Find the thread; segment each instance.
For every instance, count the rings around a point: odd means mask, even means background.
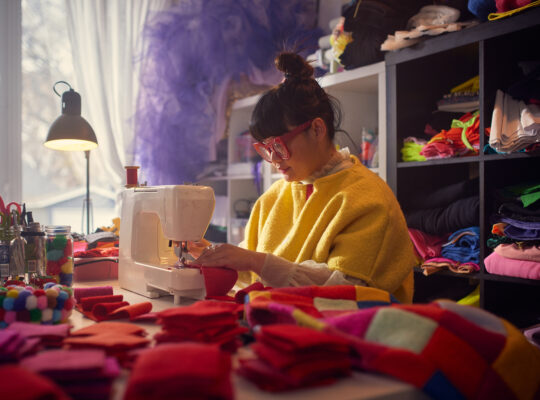
[[[126,172],[126,185],[124,185],[128,188],[132,187],[136,187],[138,186],[138,182],[137,171],[139,168],[139,166],[125,166]]]

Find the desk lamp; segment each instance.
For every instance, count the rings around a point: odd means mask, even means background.
[[[89,180],[90,182],[89,162],[90,150],[96,148],[98,144],[96,136],[91,126],[81,115],[81,97],[66,81],[59,81],[54,84],[53,89],[56,94],[62,99],[61,105],[62,113],[53,123],[50,128],[44,145],[49,148],[62,151],[84,151],[86,160],[86,198],[83,204],[83,218],[86,209],[86,222],[87,234],[90,234],[90,191]],[[70,88],[61,95],[57,92],[56,86],[61,83],[65,84]]]

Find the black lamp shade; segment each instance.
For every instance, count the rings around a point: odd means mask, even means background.
[[[97,138],[91,126],[81,115],[81,99],[79,94],[72,89],[63,93],[62,98],[62,115],[57,118],[50,127],[44,146],[55,150],[70,151],[85,151],[93,149],[97,147]]]

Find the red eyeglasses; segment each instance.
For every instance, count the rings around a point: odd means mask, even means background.
[[[265,142],[255,142],[253,145],[258,154],[265,160],[271,162],[272,153],[276,153],[282,160],[288,160],[291,155],[289,150],[287,147],[285,142],[290,140],[310,127],[313,120],[310,120],[298,126],[294,129],[279,136],[272,138],[266,139]]]

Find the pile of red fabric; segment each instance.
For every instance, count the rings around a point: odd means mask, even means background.
[[[238,325],[239,314],[243,312],[243,306],[235,303],[209,300],[203,300],[188,306],[171,308],[158,313],[158,323],[162,325],[162,331],[153,336],[157,343],[190,341],[219,344],[222,349],[234,352],[242,345],[239,335],[249,330]]]
[[[351,363],[349,356],[349,345],[346,339],[338,336],[295,325],[283,324],[262,326],[256,334],[256,342],[250,346],[258,358],[241,358],[238,373],[251,381],[264,390],[275,392],[310,386],[323,385],[334,382],[336,378],[346,376],[350,373]]]

